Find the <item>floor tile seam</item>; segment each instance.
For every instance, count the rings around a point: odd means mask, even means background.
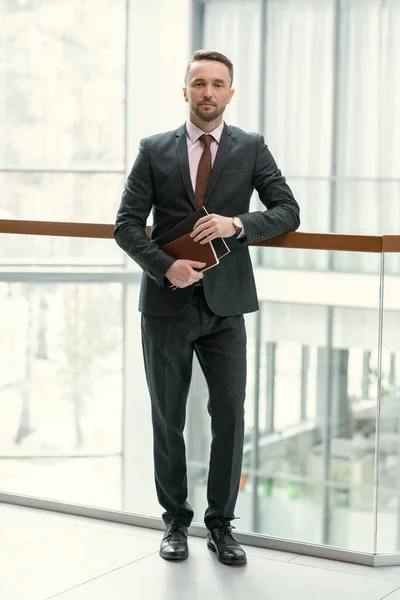
[[[397,587],[397,588],[393,590],[386,595],[381,598],[380,599],[380,600],[384,600],[388,598],[397,591],[400,590],[400,587]]]
[[[28,514],[24,512],[23,511],[20,515],[25,516],[41,521],[46,521],[47,523],[52,522],[54,522],[58,524],[61,523],[66,526],[72,526],[70,527],[79,526],[87,526],[74,521],[70,521],[69,519],[57,518],[56,518],[49,516],[38,515],[34,513],[30,513]]]
[[[278,562],[282,564],[287,564],[291,561],[287,560],[283,560],[278,558],[266,557],[264,557],[246,552],[247,556],[252,558],[256,558],[273,562]]]
[[[84,533],[90,535],[90,532],[97,531],[101,531],[110,533],[123,535],[133,537],[138,537],[141,539],[152,539],[158,541],[151,536],[140,536],[137,534],[130,532],[126,532],[120,531],[105,527],[94,526],[75,523],[71,523],[70,526],[63,531],[56,531],[52,533],[50,532],[36,539],[53,538],[59,536],[71,536],[78,533]]]
[[[71,531],[77,526],[73,525],[70,529],[62,531],[47,532],[47,533],[39,537],[34,540],[31,540],[26,543],[31,543],[36,542],[41,540],[50,539],[61,538],[67,536],[69,536],[77,532]]]
[[[135,532],[125,531],[119,531],[118,529],[114,529],[110,527],[107,527],[96,525],[77,524],[77,526],[89,529],[93,529],[126,535],[131,536],[149,539],[157,539],[153,535],[149,535],[141,534]],[[161,541],[162,535],[163,533],[160,529],[160,536],[159,541]]]
[[[54,522],[61,523],[65,525],[70,525],[71,527],[75,527],[92,528],[110,531],[113,531],[127,535],[134,535],[140,537],[145,537],[149,538],[154,537],[149,535],[148,536],[140,534],[115,530],[110,527],[104,526],[98,523],[98,519],[93,519],[94,523],[81,523],[78,521],[70,521],[69,519],[65,520],[62,518],[57,518],[45,516],[40,516],[34,515],[37,519]],[[131,525],[124,523],[120,523],[112,521],[105,521],[105,523],[114,523],[122,526],[131,527]],[[164,531],[161,530],[153,530],[160,532],[160,540]],[[137,525],[133,525],[134,527],[138,527]]]
[[[287,561],[284,562],[288,562],[288,563],[293,561],[298,558],[302,556],[303,555],[296,554],[298,555],[296,555]]]
[[[49,511],[44,509],[45,515],[40,515],[35,512],[31,513],[30,511],[28,512],[22,511],[20,515],[26,516],[30,516],[40,520],[44,520],[47,522],[53,522],[62,523],[66,525],[87,527],[91,527],[93,525],[89,525],[86,523],[79,523],[80,519],[89,519],[94,522],[93,526],[98,526],[96,522],[101,520],[96,518],[90,519],[90,517],[75,515],[68,513],[58,513],[55,511]],[[104,521],[112,523],[115,521]],[[29,509],[34,511],[39,509]],[[125,525],[122,522],[121,525]],[[128,526],[130,524],[125,524]],[[19,511],[15,511],[16,513]]]
[[[69,513],[60,513],[53,511],[32,508],[30,507],[22,507],[18,506],[17,508],[27,508],[27,510],[10,510],[9,513],[13,515],[17,514],[24,517],[31,517],[42,520],[51,521],[64,522],[64,523],[69,521],[68,517],[74,518],[72,517],[76,516]],[[68,518],[64,520],[64,516]],[[81,517],[77,516],[78,520]],[[39,514],[41,513],[47,513],[45,514]]]
[[[395,582],[400,582],[400,574],[398,579],[388,579],[384,577],[378,577],[367,574],[356,573],[345,570],[338,569],[334,569],[326,567],[314,565],[310,565],[306,564],[293,562],[295,559],[290,560],[292,561],[288,561],[292,565],[320,570],[328,571],[334,573],[340,573],[344,574],[349,575],[383,581],[397,583]],[[374,567],[369,567],[366,565],[355,565],[358,566],[370,568],[374,568]],[[347,563],[350,564],[357,564],[355,563]],[[375,567],[376,569],[380,567]]]
[[[156,551],[143,556],[110,570],[102,573],[78,584],[64,590],[42,600],[51,600],[73,590],[78,588],[91,582],[107,576],[124,568],[141,561],[146,559],[158,553],[158,551]]]
[[[37,537],[31,538],[23,541],[17,542],[13,542],[8,549],[3,550],[3,549],[0,550],[0,554],[7,553],[7,554],[11,554],[23,547],[27,545],[31,544],[47,537],[46,533],[45,535],[40,535]],[[4,542],[4,540],[1,541]]]
[[[89,527],[93,526],[96,527],[97,523],[90,525],[87,523],[81,523],[79,516],[76,520],[74,519],[65,518],[46,516],[36,516],[35,514],[35,518],[36,518],[42,521],[46,521],[47,523],[52,522],[59,524],[62,524],[66,526],[70,526]],[[74,515],[66,515],[72,517]],[[97,521],[95,518],[93,521]],[[84,519],[86,517],[81,517]]]
[[[74,524],[77,527],[84,528],[91,532],[93,530],[100,531],[132,537],[137,538],[141,540],[145,539],[146,540],[152,540],[158,543],[161,542],[162,537],[162,533],[160,530],[160,534],[159,538],[152,535],[147,535],[129,531],[120,531],[117,529],[96,525]]]
[[[59,531],[52,533],[47,533],[26,541],[17,543],[7,550],[3,552],[1,550],[0,555],[6,554],[8,556],[14,556],[16,557],[22,553],[26,548],[28,546],[37,542],[48,539],[54,539],[54,537],[62,537],[71,533],[66,531],[60,532]]]

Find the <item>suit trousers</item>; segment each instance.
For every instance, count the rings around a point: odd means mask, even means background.
[[[191,300],[183,314],[173,317],[164,317],[142,314],[142,342],[147,382],[151,400],[154,450],[155,483],[159,503],[164,508],[163,519],[166,524],[174,518],[189,527],[194,515],[188,500],[186,455],[184,437],[187,398],[191,379],[193,356],[195,351],[207,383],[209,396],[207,409],[211,417],[212,438],[207,489],[207,507],[203,521],[209,529],[234,518],[234,511],[238,494],[242,463],[244,432],[244,408],[246,381],[246,333],[243,315],[224,317],[217,316],[209,309],[201,286],[196,286]]]

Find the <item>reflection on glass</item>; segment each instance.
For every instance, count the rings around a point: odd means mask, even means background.
[[[321,540],[322,514],[321,499],[322,495],[321,486],[317,484],[310,484],[294,479],[288,479],[271,476],[260,476],[256,478],[243,474],[242,482],[237,505],[237,513],[241,518],[235,523],[238,530],[252,531],[255,523],[251,518],[252,508],[255,494],[258,516],[256,525],[259,532],[270,536],[288,539],[296,539],[318,544]]]

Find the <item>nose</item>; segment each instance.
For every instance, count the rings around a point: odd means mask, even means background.
[[[204,93],[204,100],[207,101],[212,99],[213,94],[213,90],[211,85],[210,85],[206,87],[205,86]]]

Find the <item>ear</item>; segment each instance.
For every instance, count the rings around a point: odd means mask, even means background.
[[[182,88],[184,98],[186,102],[189,102],[188,93],[187,88],[185,87]]]
[[[229,93],[228,100],[227,104],[229,104],[235,92],[235,89],[231,89]]]

